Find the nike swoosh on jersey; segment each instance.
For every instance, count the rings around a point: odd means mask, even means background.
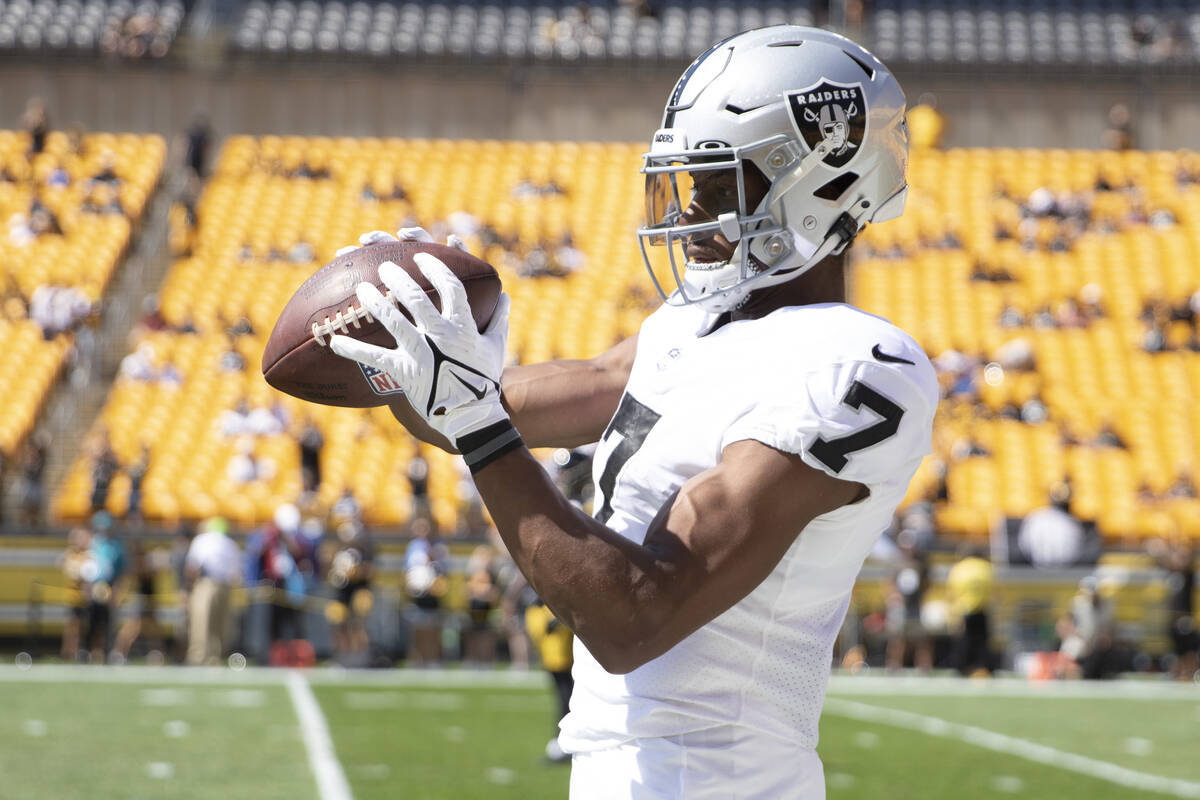
[[[897,356],[890,355],[882,351],[879,343],[872,348],[871,353],[874,358],[882,362],[891,363],[902,363],[916,366],[913,361]]]
[[[450,374],[463,385],[469,389],[478,400],[482,400],[486,394],[487,388],[480,390],[452,371],[450,371]]]

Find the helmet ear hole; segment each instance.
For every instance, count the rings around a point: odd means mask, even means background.
[[[832,202],[838,202],[848,189],[859,179],[859,174],[852,172],[847,172],[834,178],[822,186],[813,193],[815,197]]]

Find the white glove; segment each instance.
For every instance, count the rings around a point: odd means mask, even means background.
[[[433,243],[433,239],[429,232],[420,227],[406,227],[399,230],[395,236],[383,231],[372,231],[362,235],[359,238],[360,245],[340,248],[336,253],[336,257],[340,257],[356,250],[361,246],[365,246],[379,242],[390,241],[417,241],[429,243]],[[462,239],[452,233],[446,240],[446,245],[467,252],[467,248]]]
[[[378,267],[380,279],[397,303],[410,313],[413,324],[371,283],[361,282],[355,291],[364,308],[384,325],[398,345],[391,349],[368,344],[344,335],[334,335],[329,342],[333,352],[388,373],[402,388],[411,405],[428,424],[456,445],[473,468],[472,453],[482,445],[495,444],[496,435],[481,443],[469,435],[484,431],[512,433],[506,444],[520,441],[500,401],[500,379],[504,366],[508,328],[509,296],[502,293],[486,332],[478,333],[462,283],[442,261],[427,253],[417,253],[412,259],[440,296],[442,309],[440,313],[417,283],[400,267],[388,261]]]

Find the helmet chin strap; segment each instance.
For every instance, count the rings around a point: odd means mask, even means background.
[[[740,308],[754,291],[788,282],[800,276],[829,256],[843,252],[853,239],[858,230],[858,223],[847,213],[843,213],[833,225],[823,242],[805,262],[800,265],[775,272],[763,272],[742,282],[729,290],[714,292],[710,295],[695,299],[695,303],[706,310],[719,313]],[[732,265],[728,260],[722,267],[703,271],[720,271]],[[758,264],[763,263],[747,251],[747,258]],[[738,246],[748,246],[747,240],[743,239]]]

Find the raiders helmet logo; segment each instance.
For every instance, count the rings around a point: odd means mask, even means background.
[[[793,123],[799,135],[811,149],[825,141],[829,150],[822,163],[834,168],[844,167],[854,159],[865,137],[868,117],[861,84],[840,84],[824,79],[815,85],[787,95]]]

